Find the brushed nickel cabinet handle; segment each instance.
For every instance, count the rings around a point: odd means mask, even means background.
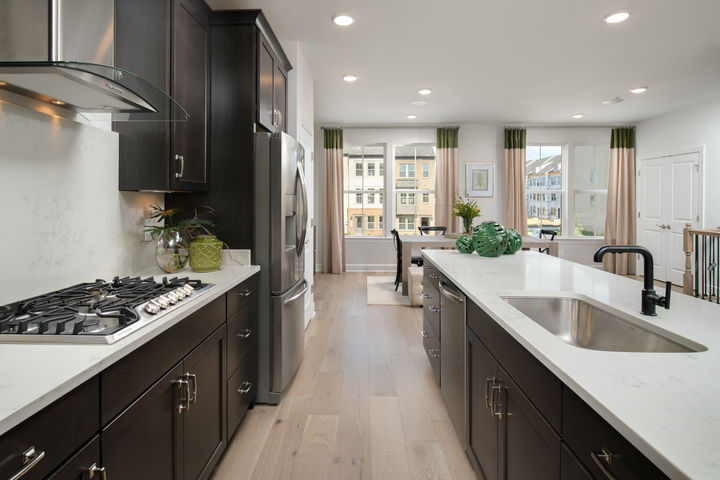
[[[23,467],[16,474],[9,478],[9,480],[17,480],[25,475],[36,465],[43,459],[45,455],[45,451],[39,450],[35,450],[35,446],[32,446],[25,451],[24,451],[22,455]]]
[[[600,453],[592,451],[590,453],[592,459],[597,466],[602,472],[608,480],[616,480],[616,477],[607,469],[603,463],[603,461],[609,465],[611,465],[614,457],[614,454],[608,450],[603,448]]]
[[[491,389],[491,401],[490,399],[491,407],[491,411],[492,415],[497,417],[502,421],[503,413],[502,409],[503,405],[497,401],[498,397],[498,394],[502,392],[502,385],[493,385]],[[498,405],[500,408],[499,412],[497,409]]]
[[[438,358],[442,355],[440,355],[440,351],[437,349],[429,349],[428,351],[428,355],[433,358]]]
[[[246,297],[250,296],[253,292],[254,291],[247,289],[242,290],[242,291],[234,293],[234,295],[240,296],[242,297]]]
[[[432,305],[427,308],[432,312],[437,313],[441,311],[439,306],[436,305]]]
[[[196,374],[186,373],[184,377],[188,380],[187,381],[192,383],[192,395],[190,399],[189,403],[195,404],[197,400],[197,378]]]
[[[421,332],[422,337],[425,338],[431,338],[432,336],[431,332],[423,330]]]
[[[186,411],[190,411],[190,397],[191,395],[189,382],[183,378],[181,378],[175,382],[177,385],[179,390],[184,390],[185,396],[179,401],[181,402],[176,406],[179,415]]]
[[[489,389],[490,391],[490,385],[495,385],[496,380],[493,376],[493,378],[486,378],[485,382],[484,391],[485,402],[486,408],[490,409],[491,407],[491,395]]]
[[[422,298],[427,299],[428,299],[432,298],[432,294],[426,293],[423,292],[421,295]]]
[[[252,383],[250,382],[243,382],[240,386],[236,391],[241,394],[245,394],[249,393],[252,388]]]
[[[175,159],[180,161],[180,171],[175,173],[175,177],[178,178],[182,178],[184,174],[184,156],[182,155],[175,155]]]
[[[88,470],[88,480],[94,479],[96,474],[99,474],[101,480],[107,480],[107,473],[105,467],[98,467],[96,463],[93,463]]]
[[[252,334],[252,330],[250,329],[245,329],[237,333],[237,337],[245,339],[249,338]]]

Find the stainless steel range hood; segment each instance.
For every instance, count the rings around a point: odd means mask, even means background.
[[[164,91],[151,83],[129,72],[114,67],[114,0],[1,0],[0,5],[0,100],[21,105],[46,114],[81,120],[78,116],[87,113],[111,113],[113,121],[176,121],[189,119],[187,112]]]

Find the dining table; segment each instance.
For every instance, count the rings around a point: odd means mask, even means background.
[[[441,235],[406,235],[401,237],[402,247],[402,260],[401,264],[402,272],[402,296],[408,296],[408,268],[411,264],[411,259],[413,255],[419,255],[422,249],[456,249],[456,237]],[[558,243],[548,239],[534,237],[522,236],[522,249],[548,248],[547,254],[558,257],[559,253]]]

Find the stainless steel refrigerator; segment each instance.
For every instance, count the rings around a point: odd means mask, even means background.
[[[305,294],[308,288],[304,278],[304,250],[308,216],[306,185],[304,174],[304,148],[291,136],[283,132],[272,134],[262,132],[255,135],[255,239],[252,263],[261,265],[259,288],[258,329],[259,353],[258,402],[277,404],[291,381],[301,361],[304,348],[304,326]]]

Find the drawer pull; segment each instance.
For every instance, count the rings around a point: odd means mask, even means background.
[[[429,299],[432,298],[432,295],[428,293],[423,293],[422,292],[421,297],[425,299]]]
[[[45,452],[41,450],[36,451],[34,446],[32,446],[22,453],[22,457],[23,465],[22,469],[8,480],[18,480],[26,474],[38,463],[44,458]]]
[[[432,334],[428,331],[422,330],[421,333],[423,338],[431,338],[432,336]]]
[[[429,311],[436,313],[439,313],[440,311],[440,307],[436,305],[432,305],[428,307]]]
[[[245,329],[237,333],[237,337],[239,337],[245,339],[249,338],[252,334],[253,333],[252,330],[248,329]]]
[[[616,480],[616,477],[607,469],[603,463],[604,462],[611,466],[613,460],[614,454],[607,450],[603,448],[600,453],[594,452],[592,450],[590,454],[592,459],[608,480]]]
[[[438,274],[432,273],[430,275],[431,278],[436,280],[440,278]]]
[[[241,394],[245,394],[249,393],[252,388],[252,383],[250,382],[243,382],[237,390],[237,392]]]
[[[429,349],[428,351],[428,355],[433,358],[439,358],[440,356],[440,351],[437,349]]]
[[[245,289],[241,291],[233,294],[239,296],[243,297],[247,297],[251,295],[252,295],[253,291],[248,289]]]
[[[98,467],[96,463],[93,463],[88,470],[88,480],[94,479],[96,474],[98,474],[101,480],[107,480],[107,473],[105,467]]]

